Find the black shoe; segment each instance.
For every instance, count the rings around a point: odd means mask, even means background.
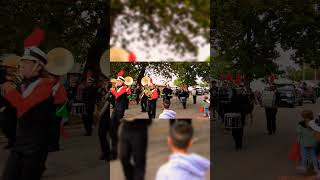
[[[92,133],[85,133],[84,136],[92,136]]]

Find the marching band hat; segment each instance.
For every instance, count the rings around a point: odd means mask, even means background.
[[[39,62],[42,66],[43,64],[43,66],[47,64],[47,57],[46,53],[43,52],[43,51],[36,47],[29,47],[25,49],[23,57],[22,56],[21,60],[29,60]]]

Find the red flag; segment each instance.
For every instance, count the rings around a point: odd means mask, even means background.
[[[44,38],[44,30],[43,30],[39,28],[35,28],[31,34],[24,40],[24,48],[26,48],[34,46],[39,46],[43,40]]]
[[[136,57],[134,53],[132,52],[130,52],[129,57],[129,62],[135,62],[136,61]]]

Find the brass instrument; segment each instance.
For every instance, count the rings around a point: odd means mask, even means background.
[[[141,81],[141,85],[144,86],[151,84],[150,83],[150,78],[147,76],[146,76],[142,78]]]
[[[109,58],[109,51],[105,51],[100,59],[100,62],[99,62],[101,73],[108,78],[110,77],[110,62],[108,58]]]
[[[19,74],[18,70],[21,57],[19,56],[14,55],[10,55],[6,57],[2,60],[1,66],[3,66],[6,70],[7,74],[6,75],[6,79],[11,82],[18,88],[20,85],[22,81],[23,77]]]
[[[130,54],[129,52],[121,48],[111,48],[108,52],[110,58],[110,62],[128,62]]]
[[[112,88],[115,88],[117,81],[117,80],[113,78],[112,77],[110,82],[112,83]]]
[[[74,64],[74,58],[71,52],[64,48],[57,47],[59,48],[55,48],[49,51],[47,55],[48,57],[48,62],[45,68],[50,73],[54,75],[60,76],[66,74],[73,68]]]
[[[133,83],[134,82],[132,77],[129,76],[125,78],[125,80],[124,84],[128,86],[131,86]]]

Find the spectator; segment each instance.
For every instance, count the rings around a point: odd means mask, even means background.
[[[159,115],[159,119],[175,119],[176,117],[176,112],[175,112],[172,110],[170,110],[170,104],[171,106],[170,100],[167,100],[167,99],[163,101],[163,108],[164,108],[163,112]]]
[[[170,157],[168,162],[159,168],[158,172],[155,180],[205,180],[205,172],[210,168],[210,163],[207,159],[196,154],[188,154],[188,149],[192,144],[193,131],[193,127],[189,124],[185,122],[181,121],[176,123],[171,126],[170,130],[170,134],[168,138],[168,144],[172,150],[172,154]]]
[[[317,143],[312,130],[309,126],[308,124],[313,118],[313,112],[309,110],[303,110],[301,114],[303,121],[299,122],[298,126],[297,127],[297,136],[298,142],[300,146],[301,166],[297,168],[305,173],[307,170],[307,164],[308,154],[310,154],[313,166],[314,167],[314,171],[318,173],[319,171],[317,159],[316,147]]]

